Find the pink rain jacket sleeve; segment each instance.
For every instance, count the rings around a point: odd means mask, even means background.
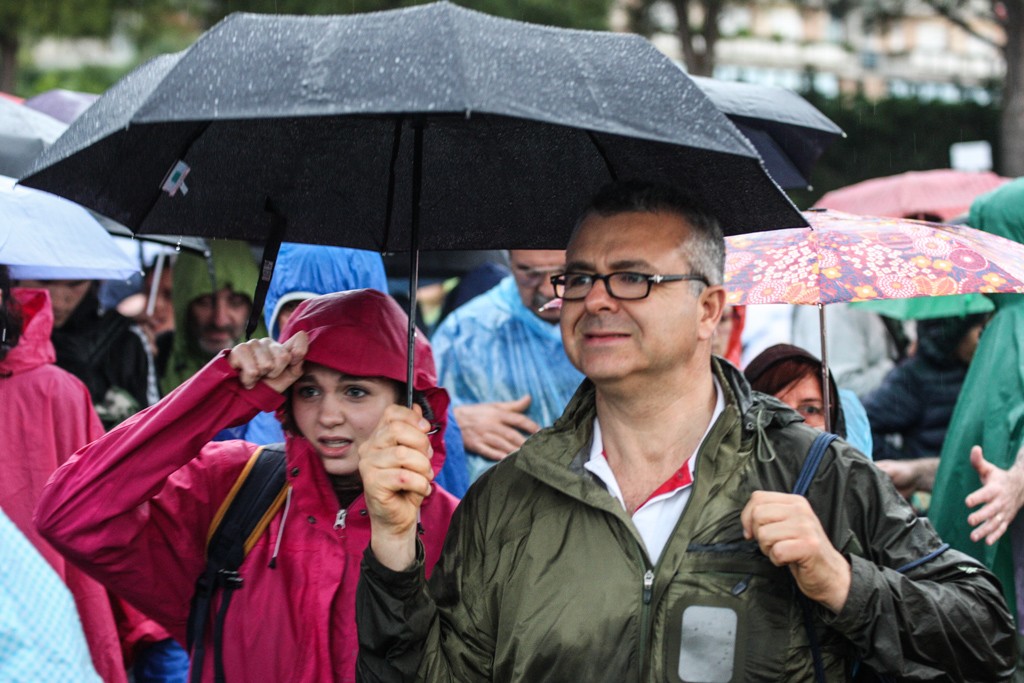
[[[182,643],[195,581],[205,567],[205,544],[211,521],[256,446],[243,441],[208,442],[220,429],[249,421],[257,412],[277,409],[284,398],[261,382],[251,390],[244,389],[223,354],[157,404],[142,411],[78,453],[52,477],[43,494],[36,520],[43,534],[71,560],[166,627]],[[292,488],[291,500],[276,516],[240,568],[244,586],[234,593],[224,627],[224,669],[229,680],[353,681],[357,648],[353,602],[362,552],[370,541],[369,521],[362,495],[341,514],[332,487],[315,452],[303,438],[289,438],[287,449],[288,481]],[[423,505],[424,543],[430,568],[436,562],[456,500],[438,487]],[[208,640],[203,679],[212,681],[213,647]]]

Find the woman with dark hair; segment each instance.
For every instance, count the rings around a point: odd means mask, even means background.
[[[40,535],[32,521],[33,512],[47,478],[76,450],[103,434],[102,426],[92,406],[88,390],[80,380],[55,365],[55,351],[50,339],[53,317],[47,290],[12,288],[8,268],[0,264],[0,434],[4,447],[0,452],[0,507],[61,577],[74,597],[95,668],[104,681],[126,681],[126,675],[115,619],[109,598],[102,586],[68,563]]]
[[[774,396],[801,414],[807,424],[823,431],[826,426],[822,385],[822,361],[802,348],[788,344],[777,344],[766,349],[749,363],[744,372],[753,390]],[[854,393],[838,388],[830,372],[829,377],[829,412],[832,432],[845,439],[869,458],[872,451],[870,428],[865,411]]]
[[[749,363],[744,371],[752,389],[774,396],[799,412],[809,426],[824,430],[826,425],[822,387],[822,364],[820,360],[802,348],[787,344],[777,344],[766,349]],[[832,431],[842,437],[847,437],[835,380],[829,375],[829,397]]]

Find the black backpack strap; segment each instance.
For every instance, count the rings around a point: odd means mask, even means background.
[[[205,651],[205,632],[214,596],[219,588],[223,590],[222,601],[214,622],[215,680],[224,681],[222,657],[223,624],[232,593],[244,584],[237,570],[282,504],[287,493],[286,469],[284,443],[257,448],[236,480],[211,523],[207,538],[207,564],[202,575],[198,578],[187,624],[187,644],[192,657],[190,681],[197,683],[201,677]]]
[[[801,471],[791,493],[798,495],[805,496],[827,450],[833,441],[838,438],[836,434],[822,432],[816,436],[804,461]],[[826,683],[824,666],[816,633],[812,621],[812,614],[810,600],[796,587],[794,578],[794,589],[803,614],[804,623],[810,646],[815,674],[815,680],[819,683]]]

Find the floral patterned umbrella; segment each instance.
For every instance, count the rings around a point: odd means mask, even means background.
[[[951,226],[914,220],[853,215],[825,209],[813,209],[803,213],[810,226],[726,237],[727,254],[724,280],[728,305],[783,303],[818,305],[821,324],[822,386],[828,386],[827,371],[825,304],[972,293],[1024,293],[1024,244],[963,226]],[[826,423],[829,415],[828,392],[824,392]]]
[[[727,237],[725,283],[729,305],[780,303],[817,304],[972,293],[1024,293],[1024,245],[964,226],[951,226],[914,220],[852,215],[830,210],[811,210],[803,213],[811,226]]]

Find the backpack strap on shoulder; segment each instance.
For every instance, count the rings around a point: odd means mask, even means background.
[[[202,575],[198,578],[187,623],[187,644],[192,657],[190,681],[197,683],[201,678],[205,649],[205,631],[217,589],[224,591],[214,622],[215,681],[224,681],[222,656],[223,624],[232,593],[243,586],[243,580],[237,570],[282,505],[288,492],[284,444],[275,444],[256,449],[234,483],[211,522],[207,537],[207,563]]]
[[[835,434],[822,431],[814,440],[804,461],[803,466],[792,491],[793,494],[805,496],[825,454],[832,442],[839,437]]]
[[[833,441],[838,438],[836,434],[822,432],[816,436],[810,447],[792,492],[797,495],[805,496],[827,450]],[[802,614],[812,656],[816,683],[826,683],[825,671],[817,635],[813,625],[810,600],[796,586],[794,578],[793,587],[801,607]]]

